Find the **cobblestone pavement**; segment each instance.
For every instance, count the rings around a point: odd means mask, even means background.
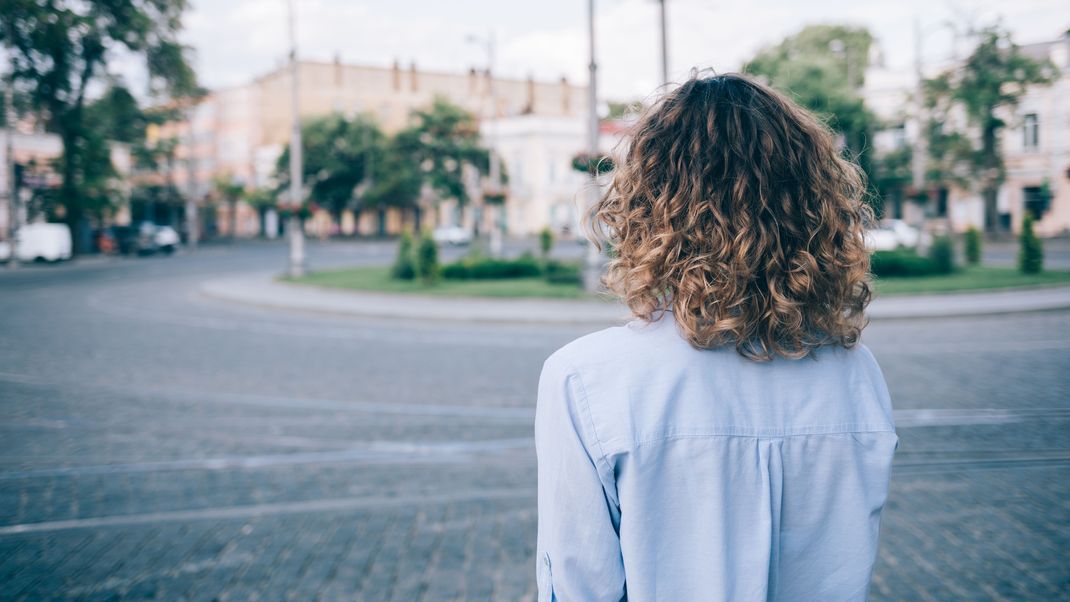
[[[543,357],[583,331],[574,328],[392,323],[312,316],[240,308],[199,298],[191,293],[201,279],[281,264],[281,246],[256,245],[205,249],[193,256],[26,270],[0,276],[0,599],[329,600],[533,600],[535,480],[531,426],[536,378]],[[896,403],[901,438],[871,599],[878,600],[1070,600],[1070,311],[1009,316],[877,322],[867,330],[866,341],[882,363]],[[313,247],[312,261],[382,261],[390,252],[382,246]]]

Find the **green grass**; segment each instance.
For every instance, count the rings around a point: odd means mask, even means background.
[[[1014,268],[988,267],[966,267],[951,274],[913,277],[888,277],[875,279],[877,295],[895,295],[985,290],[1045,286],[1064,284],[1070,284],[1070,272],[1060,271],[1047,271],[1036,274],[1024,274]]]
[[[560,299],[601,298],[587,295],[579,286],[568,284],[552,284],[539,277],[498,280],[442,280],[429,287],[418,281],[396,280],[390,277],[390,270],[386,267],[359,267],[315,272],[299,279],[283,278],[286,282],[330,288],[389,293],[402,293],[441,296],[509,298],[553,298]],[[1037,274],[1024,274],[1013,268],[983,267],[962,268],[953,274],[915,277],[892,277],[875,279],[877,296],[1002,289],[1070,284],[1070,271],[1047,271]]]
[[[493,280],[440,280],[429,287],[418,281],[397,280],[390,277],[390,269],[386,267],[360,267],[316,272],[297,279],[284,278],[283,281],[324,287],[387,293],[405,293],[441,296],[459,296],[507,298],[511,297],[575,299],[586,295],[580,286],[568,284],[553,284],[540,277]]]

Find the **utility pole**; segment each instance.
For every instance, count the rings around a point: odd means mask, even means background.
[[[287,221],[287,232],[289,240],[289,260],[287,273],[291,277],[299,277],[304,275],[306,271],[304,240],[299,213],[302,199],[302,139],[299,108],[299,70],[297,54],[293,0],[287,0],[290,44],[292,123],[289,163],[290,175],[290,205],[291,213]]]
[[[191,251],[197,248],[199,240],[199,220],[198,205],[196,199],[197,188],[196,183],[196,167],[194,125],[195,103],[186,107],[187,129],[186,157],[187,177],[188,181],[185,205],[185,216],[187,235],[186,248]]]
[[[588,116],[588,155],[591,162],[597,161],[599,150],[599,121],[597,103],[597,75],[595,25],[595,0],[588,0],[589,49]],[[592,239],[588,244],[583,273],[584,288],[592,293],[601,287],[602,253]],[[601,198],[596,168],[590,168],[589,172],[587,208],[588,212],[592,211]]]
[[[661,52],[661,81],[663,85],[667,85],[669,81],[668,35],[667,27],[666,0],[658,0],[660,12]]]
[[[497,132],[498,114],[498,105],[497,86],[495,82],[496,46],[495,34],[492,29],[488,36],[488,62],[489,88],[491,104],[491,116],[489,138],[490,153],[489,155],[490,187],[498,201],[494,205],[491,210],[492,225],[490,235],[490,252],[493,257],[501,257],[503,248],[502,217],[505,199],[502,189],[500,159],[497,148],[498,140]]]
[[[19,212],[18,207],[18,185],[16,173],[13,141],[15,130],[15,114],[13,102],[14,90],[14,60],[12,56],[12,49],[7,49],[10,69],[8,83],[4,96],[5,149],[6,189],[2,192],[7,198],[8,217],[7,240],[9,245],[10,253],[8,264],[9,269],[16,269],[18,265],[18,258],[16,244],[16,233],[18,229]]]
[[[925,185],[926,157],[927,159],[926,121],[924,95],[923,52],[923,33],[920,18],[915,17],[913,30],[914,40],[914,65],[916,80],[916,89],[915,112],[917,128],[912,154],[912,188],[919,193]]]
[[[497,151],[498,94],[495,79],[496,49],[496,38],[493,29],[485,40],[475,35],[467,36],[470,42],[484,42],[487,55],[488,94],[491,108],[487,113],[489,157],[489,183],[484,187],[480,210],[477,214],[480,219],[476,220],[475,229],[478,235],[483,210],[489,211],[491,217],[489,249],[491,256],[496,257],[502,255],[503,239],[501,218],[505,205],[496,203],[489,206],[486,202],[486,193],[489,192],[496,197],[504,200],[502,188],[500,156]]]

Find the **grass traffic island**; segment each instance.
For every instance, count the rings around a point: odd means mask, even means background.
[[[473,280],[442,279],[428,286],[417,280],[401,280],[392,278],[390,267],[357,267],[314,272],[300,278],[282,278],[286,282],[337,289],[384,293],[461,297],[516,298],[551,298],[556,299],[605,298],[586,294],[578,284],[549,282],[543,277]],[[1046,271],[1035,274],[1026,274],[1009,267],[974,267],[961,268],[950,274],[919,276],[892,276],[874,278],[875,292],[879,296],[1015,289],[1070,284],[1070,271]]]
[[[1024,273],[1015,268],[1002,267],[968,266],[947,274],[917,276],[895,276],[874,278],[875,290],[876,295],[898,295],[1003,290],[1009,290],[1070,284],[1070,271],[1045,271],[1037,273]]]
[[[507,298],[541,298],[574,299],[588,296],[579,285],[568,283],[553,283],[539,276],[518,278],[469,280],[441,279],[429,286],[417,279],[407,280],[392,278],[390,267],[357,267],[314,272],[299,278],[282,278],[284,282],[338,289],[385,293],[430,295],[435,296]]]

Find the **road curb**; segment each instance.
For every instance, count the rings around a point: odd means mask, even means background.
[[[199,294],[213,299],[265,308],[324,314],[371,318],[474,322],[554,324],[597,324],[620,323],[628,320],[628,312],[623,305],[613,302],[542,299],[512,299],[437,297],[337,290],[278,282],[273,274],[257,274],[201,282]],[[1020,290],[897,296],[874,299],[866,312],[871,320],[912,319],[991,315],[1070,309],[1070,286]]]

